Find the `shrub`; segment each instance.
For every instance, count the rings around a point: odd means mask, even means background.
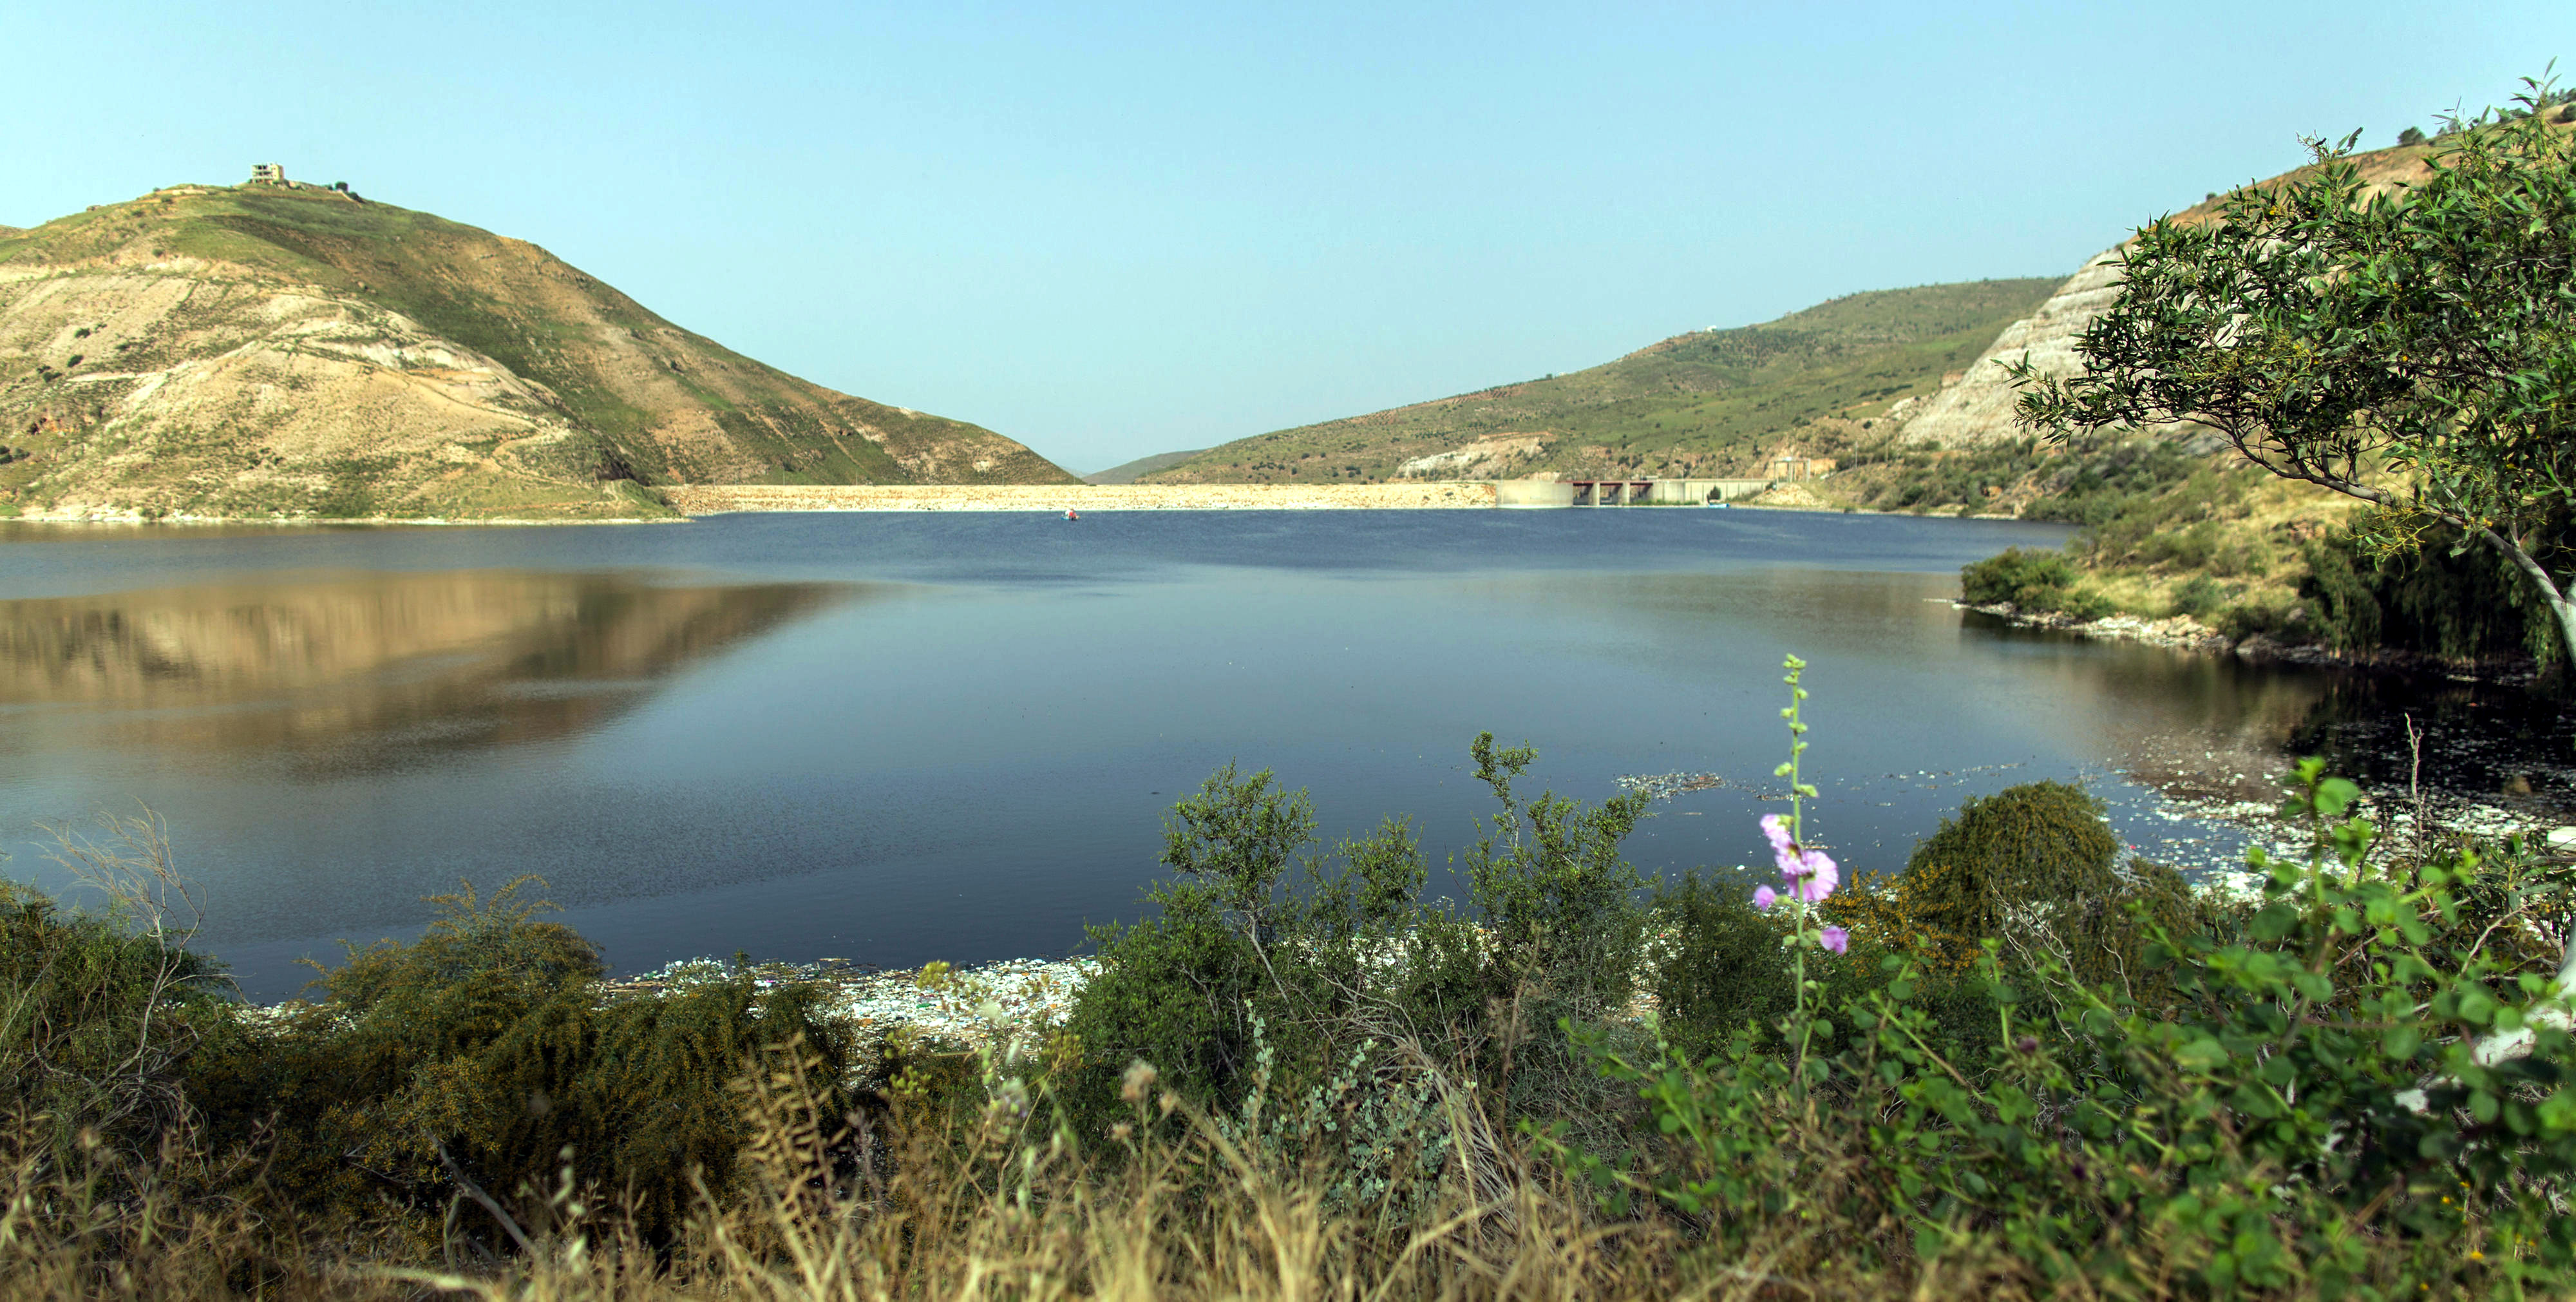
[[[761,991],[747,976],[698,984],[665,997],[604,1002],[597,951],[569,928],[533,917],[548,905],[519,898],[526,878],[485,899],[470,889],[434,900],[441,912],[420,941],[360,949],[320,979],[327,1001],[294,1009],[274,1030],[246,1029],[199,1070],[194,1086],[222,1140],[251,1144],[272,1131],[277,1182],[309,1210],[385,1208],[398,1215],[432,1216],[464,1194],[537,1202],[561,1182],[621,1202],[640,1232],[667,1236],[691,1202],[693,1181],[719,1193],[730,1187],[746,1131],[735,1083],[774,1053],[809,1059],[821,1080],[838,1082],[848,1061],[847,1033],[820,1020],[810,986]],[[835,1085],[830,1117],[848,1110]]]
[[[2289,810],[2307,824],[2313,849],[2306,864],[2252,853],[2262,898],[2240,932],[2150,927],[2153,943],[2117,979],[2087,982],[2049,952],[2015,974],[1990,945],[1976,961],[1997,1013],[1997,1034],[1977,1056],[1949,1050],[1918,1000],[1925,988],[1905,959],[1888,959],[1889,980],[1855,1000],[1799,996],[1781,1034],[1802,1021],[1859,1027],[1841,1052],[1787,1061],[1742,1034],[1703,1060],[1665,1044],[1642,1059],[1601,1048],[1603,1071],[1639,1091],[1657,1147],[1612,1161],[1540,1135],[1619,1210],[1641,1196],[1687,1217],[1712,1260],[1743,1260],[1767,1225],[1795,1216],[1807,1256],[1863,1271],[1903,1267],[1960,1280],[2011,1262],[2036,1275],[2026,1292],[2172,1296],[2557,1296],[2576,1284],[2576,1224],[2560,1210],[2576,1183],[2576,1055],[2549,946],[2492,948],[2497,933],[2535,930],[2472,902],[2501,888],[2523,908],[2531,882],[2491,856],[2458,848],[2412,864],[2374,862],[2374,828],[2349,814],[2358,791],[2305,760]],[[1999,841],[1999,863],[2097,876],[2099,841],[2071,817],[2077,802],[2049,793],[2056,816]],[[2131,978],[2144,971],[2164,997],[2140,1001]]]
[[[2174,588],[2169,598],[2173,614],[2190,616],[2196,619],[2206,619],[2217,611],[2225,602],[2230,593],[2217,579],[2205,574],[2195,576]]]
[[[159,1156],[163,1145],[189,1140],[193,1120],[184,1088],[184,1070],[202,1040],[201,1025],[218,1013],[226,985],[219,965],[184,948],[192,931],[170,915],[177,883],[160,822],[147,812],[134,818],[111,818],[104,841],[65,836],[58,857],[87,885],[106,894],[106,906],[96,911],[69,911],[27,886],[0,880],[0,1092],[0,1109],[35,1131],[21,1140],[33,1145],[39,1167],[52,1173],[86,1169],[120,1187]]]
[[[2080,621],[2090,621],[2114,614],[2117,608],[2108,598],[2093,590],[2078,587],[2075,565],[2063,554],[2008,548],[2005,552],[1962,568],[1962,597],[1973,604],[2009,603],[2019,612],[2032,614],[2063,613]]]
[[[1782,914],[1757,910],[1750,902],[1753,884],[1734,874],[1689,873],[1671,883],[1657,896],[1652,913],[1662,933],[1653,984],[1661,1032],[1675,1050],[1696,1059],[1719,1051],[1735,1036],[1748,1032],[1776,1051],[1770,1030],[1789,1015],[1794,1005],[1787,920]],[[1835,963],[1817,978],[1829,1002],[1839,1004],[1858,999],[1881,982],[1875,960],[1888,952],[1878,935],[1854,931],[1848,960]],[[1836,921],[1849,921],[1837,895],[1822,911]],[[1841,1044],[1829,1036],[1827,1046]]]
[[[1998,555],[1962,568],[1962,589],[1965,600],[1975,604],[2011,603],[2020,609],[2053,610],[2077,577],[2070,561],[2061,554],[2021,550],[2015,546]]]
[[[1501,806],[1463,860],[1471,896],[1468,910],[1419,898],[1428,872],[1409,826],[1397,821],[1327,857],[1310,856],[1314,817],[1305,795],[1275,788],[1267,771],[1243,777],[1230,764],[1174,809],[1162,862],[1177,875],[1146,894],[1158,913],[1132,926],[1095,929],[1103,969],[1082,990],[1066,1028],[1079,1060],[1054,1086],[1084,1126],[1106,1125],[1120,1114],[1128,1068],[1144,1061],[1182,1098],[1221,1112],[1259,1094],[1298,1096],[1358,1067],[1386,1085],[1432,1073],[1481,1083],[1480,1096],[1499,1108],[1581,1105],[1601,1091],[1560,1025],[1594,1025],[1625,1011],[1643,938],[1642,881],[1618,854],[1645,801],[1626,796],[1589,808],[1546,794],[1525,802],[1514,787],[1536,752],[1497,748],[1487,733],[1471,745],[1477,773]]]
[[[2297,591],[2315,612],[2318,632],[2334,649],[2357,652],[2393,646],[2461,660],[2531,656],[2544,666],[2555,665],[2562,655],[2554,618],[2527,582],[2490,549],[2464,547],[2456,530],[2435,526],[2404,550],[2382,551],[2369,547],[2352,530],[2340,530],[2306,544],[2302,553],[2308,571]]]
[[[2302,610],[2294,603],[2278,598],[2260,598],[2228,604],[2219,611],[2215,626],[2223,635],[2239,641],[2258,635],[2279,639],[2294,636],[2301,622]]]
[[[1988,797],[1970,799],[1914,850],[1901,877],[1877,880],[1835,899],[1828,910],[1848,920],[1854,932],[1916,961],[1930,974],[1955,977],[1971,970],[1991,943],[1998,944],[2016,969],[2053,962],[2093,981],[2137,966],[2150,929],[2213,925],[2215,917],[2173,870],[2141,860],[2119,865],[2120,842],[2102,817],[2102,802],[2078,787],[2048,780],[2009,788]]]

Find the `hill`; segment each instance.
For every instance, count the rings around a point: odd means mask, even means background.
[[[1904,420],[1900,436],[1909,443],[1934,443],[1955,447],[2021,438],[2013,416],[2018,397],[2007,368],[2027,356],[2041,372],[2063,377],[2080,367],[2076,344],[2084,329],[2110,305],[2117,294],[2120,269],[2117,246],[2092,259],[2027,317],[2006,327],[1955,384],[1946,386]],[[2408,184],[2426,175],[2432,146],[2418,144],[2356,154],[2353,161],[2366,185],[2375,192]],[[2213,194],[2201,203],[2174,213],[2173,220],[2187,225],[2213,220],[2224,205],[2221,196]],[[2265,189],[2299,178],[2310,170],[2303,168],[2254,184]]]
[[[1017,442],[972,425],[846,395],[783,373],[679,327],[537,246],[423,213],[312,186],[255,183],[235,187],[175,186],[0,237],[0,508],[30,515],[132,514],[249,517],[619,517],[667,515],[651,487],[676,483],[1062,483],[1074,478]]]
[[[1937,390],[1944,377],[1964,369],[2005,325],[2030,313],[2059,283],[2057,278],[1982,281],[1847,295],[1761,325],[1685,333],[1588,370],[1237,440],[1141,478],[1146,482],[1290,482],[1525,477],[1532,473],[1746,475],[1818,424],[1872,426],[1893,404]]]
[[[1191,449],[1154,454],[1082,477],[1084,482],[1095,485],[1121,485],[1133,483],[1141,476],[1178,464],[1198,455],[1205,449]]]

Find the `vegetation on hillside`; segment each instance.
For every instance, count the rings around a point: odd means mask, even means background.
[[[1200,450],[1193,449],[1154,454],[1129,461],[1105,470],[1082,476],[1084,482],[1097,485],[1116,485],[1133,483],[1141,476],[1181,463],[1198,454]]]
[[[1877,430],[1889,406],[1937,389],[1946,375],[1961,370],[2009,323],[2035,308],[2059,282],[2040,278],[1984,281],[1849,295],[1760,325],[1678,335],[1601,366],[1382,412],[1236,440],[1144,477],[1153,482],[1373,482],[1414,475],[1438,479],[1517,477],[1550,470],[1566,474],[1754,475],[1783,446],[1804,447],[1830,430]]]
[[[0,508],[316,517],[665,514],[647,488],[673,482],[1070,482],[1071,477],[1018,444],[976,427],[837,393],[777,371],[682,329],[537,247],[448,220],[331,191],[257,184],[228,188],[177,186],[0,237],[0,476]]]

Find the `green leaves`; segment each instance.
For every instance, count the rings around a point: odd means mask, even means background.
[[[2388,548],[2411,553],[2424,522],[2443,521],[2510,560],[2556,617],[2562,641],[2576,643],[2576,615],[2543,562],[2559,550],[2576,463],[2576,293],[2576,133],[2552,129],[2531,113],[2447,136],[2422,177],[2392,191],[2369,184],[2345,145],[2315,144],[2315,165],[2272,186],[2231,193],[2214,220],[2186,225],[2165,219],[2142,229],[2124,252],[2120,296],[2079,341],[2086,371],[2060,381],[2020,365],[2021,421],[2052,436],[2190,424],[2214,428],[2263,468],[2379,504],[2371,522]]]
[[[1850,991],[1802,1015],[1853,1029],[1837,1053],[1813,1055],[1802,1079],[1748,1030],[1702,1065],[1663,1048],[1641,1063],[1605,1058],[1603,1072],[1635,1083],[1661,1145],[1621,1170],[1619,1187],[1695,1217],[1720,1252],[1749,1244],[1789,1188],[1813,1210],[1799,1232],[1836,1235],[1829,1250],[1865,1267],[1909,1251],[1919,1260],[1967,1250],[2006,1251],[2050,1279],[2155,1291],[2184,1276],[2209,1294],[2297,1288],[2327,1296],[2374,1296],[2386,1280],[2482,1296],[2510,1281],[2534,1296],[2576,1288],[2576,1228],[2556,1209],[2576,1191],[2576,1041],[2537,1008],[2555,989],[2547,977],[2497,966],[2497,901],[2464,905],[2455,890],[2530,891],[2460,849],[2400,872],[2377,862],[2356,787],[2304,763],[2288,804],[2313,833],[2309,862],[2269,861],[2263,900],[2236,932],[2165,933],[2156,948],[2179,1002],[2147,1005],[2133,995],[2139,973],[2088,986],[2051,958],[2007,975],[1991,949],[1980,973],[2002,1032],[1980,1063],[1951,1052],[1921,999],[1929,985],[1898,959],[1877,989]],[[2476,1049],[2492,1029],[2530,1033],[2527,1055],[2507,1058]],[[1903,1225],[1901,1239],[1847,1227]]]

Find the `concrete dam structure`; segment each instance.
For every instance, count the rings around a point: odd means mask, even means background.
[[[1663,505],[1697,505],[1731,501],[1756,495],[1779,481],[1769,479],[1577,479],[1553,482],[1534,480],[1497,481],[1494,485],[1496,506],[1507,508],[1542,508],[1588,506]]]

